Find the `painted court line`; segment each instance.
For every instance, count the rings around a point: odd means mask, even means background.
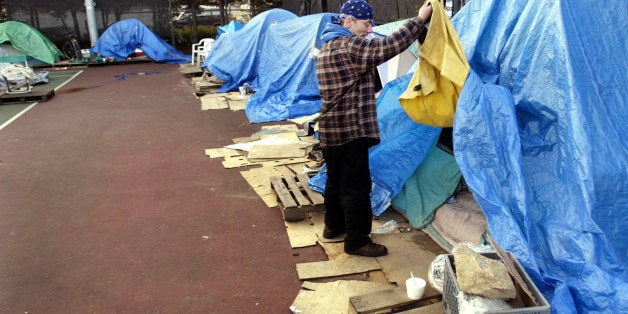
[[[0,126],[0,130],[7,126],[14,121],[24,114],[38,104],[38,102],[34,102],[23,110],[1,125]],[[56,91],[65,85],[76,77],[83,72],[83,69],[72,76],[67,80],[66,81],[55,88],[54,87],[54,91]]]

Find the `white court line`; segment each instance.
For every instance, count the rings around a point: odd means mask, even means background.
[[[11,118],[1,125],[0,126],[0,130],[7,126],[14,121],[24,114],[38,104],[38,102],[35,102]],[[78,72],[63,83],[58,86],[53,90],[56,91],[72,80],[77,76],[83,72],[83,70],[81,70]]]

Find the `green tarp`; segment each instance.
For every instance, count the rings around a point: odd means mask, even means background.
[[[60,59],[58,58],[65,56],[50,40],[36,29],[27,24],[15,21],[8,21],[6,22],[0,23],[0,43],[10,42],[14,48],[32,57],[49,64],[53,64]]]
[[[392,207],[401,212],[408,218],[410,225],[416,228],[423,228],[433,220],[435,211],[453,194],[461,178],[461,173],[453,156],[434,146],[433,146],[428,154],[411,177],[406,182],[399,193],[392,200]]]

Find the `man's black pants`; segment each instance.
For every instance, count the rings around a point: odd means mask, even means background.
[[[369,139],[360,138],[339,146],[329,146],[322,149],[327,167],[327,178],[324,197],[325,201],[325,225],[329,228],[336,230],[345,230],[346,234],[345,243],[345,250],[352,250],[357,249],[370,242],[370,235],[372,224],[372,211],[370,202],[371,182],[368,157]]]

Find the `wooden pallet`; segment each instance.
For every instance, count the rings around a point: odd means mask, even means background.
[[[295,177],[270,177],[272,189],[278,198],[278,203],[285,221],[296,221],[305,219],[308,212],[319,211],[324,210],[324,199],[321,194],[310,189],[307,184],[308,176],[304,174],[300,174]]]
[[[362,314],[369,313],[396,312],[399,310],[412,310],[417,313],[443,313],[442,301],[442,295],[433,289],[426,289],[426,293],[420,300],[414,300],[407,298],[405,287],[397,287],[397,288],[375,292],[354,296],[350,298],[350,308],[348,312]]]
[[[26,93],[20,93],[4,94],[0,96],[0,104],[7,103],[20,103],[38,101],[46,101],[55,95],[54,89],[42,90],[38,90],[34,89],[30,92]]]

